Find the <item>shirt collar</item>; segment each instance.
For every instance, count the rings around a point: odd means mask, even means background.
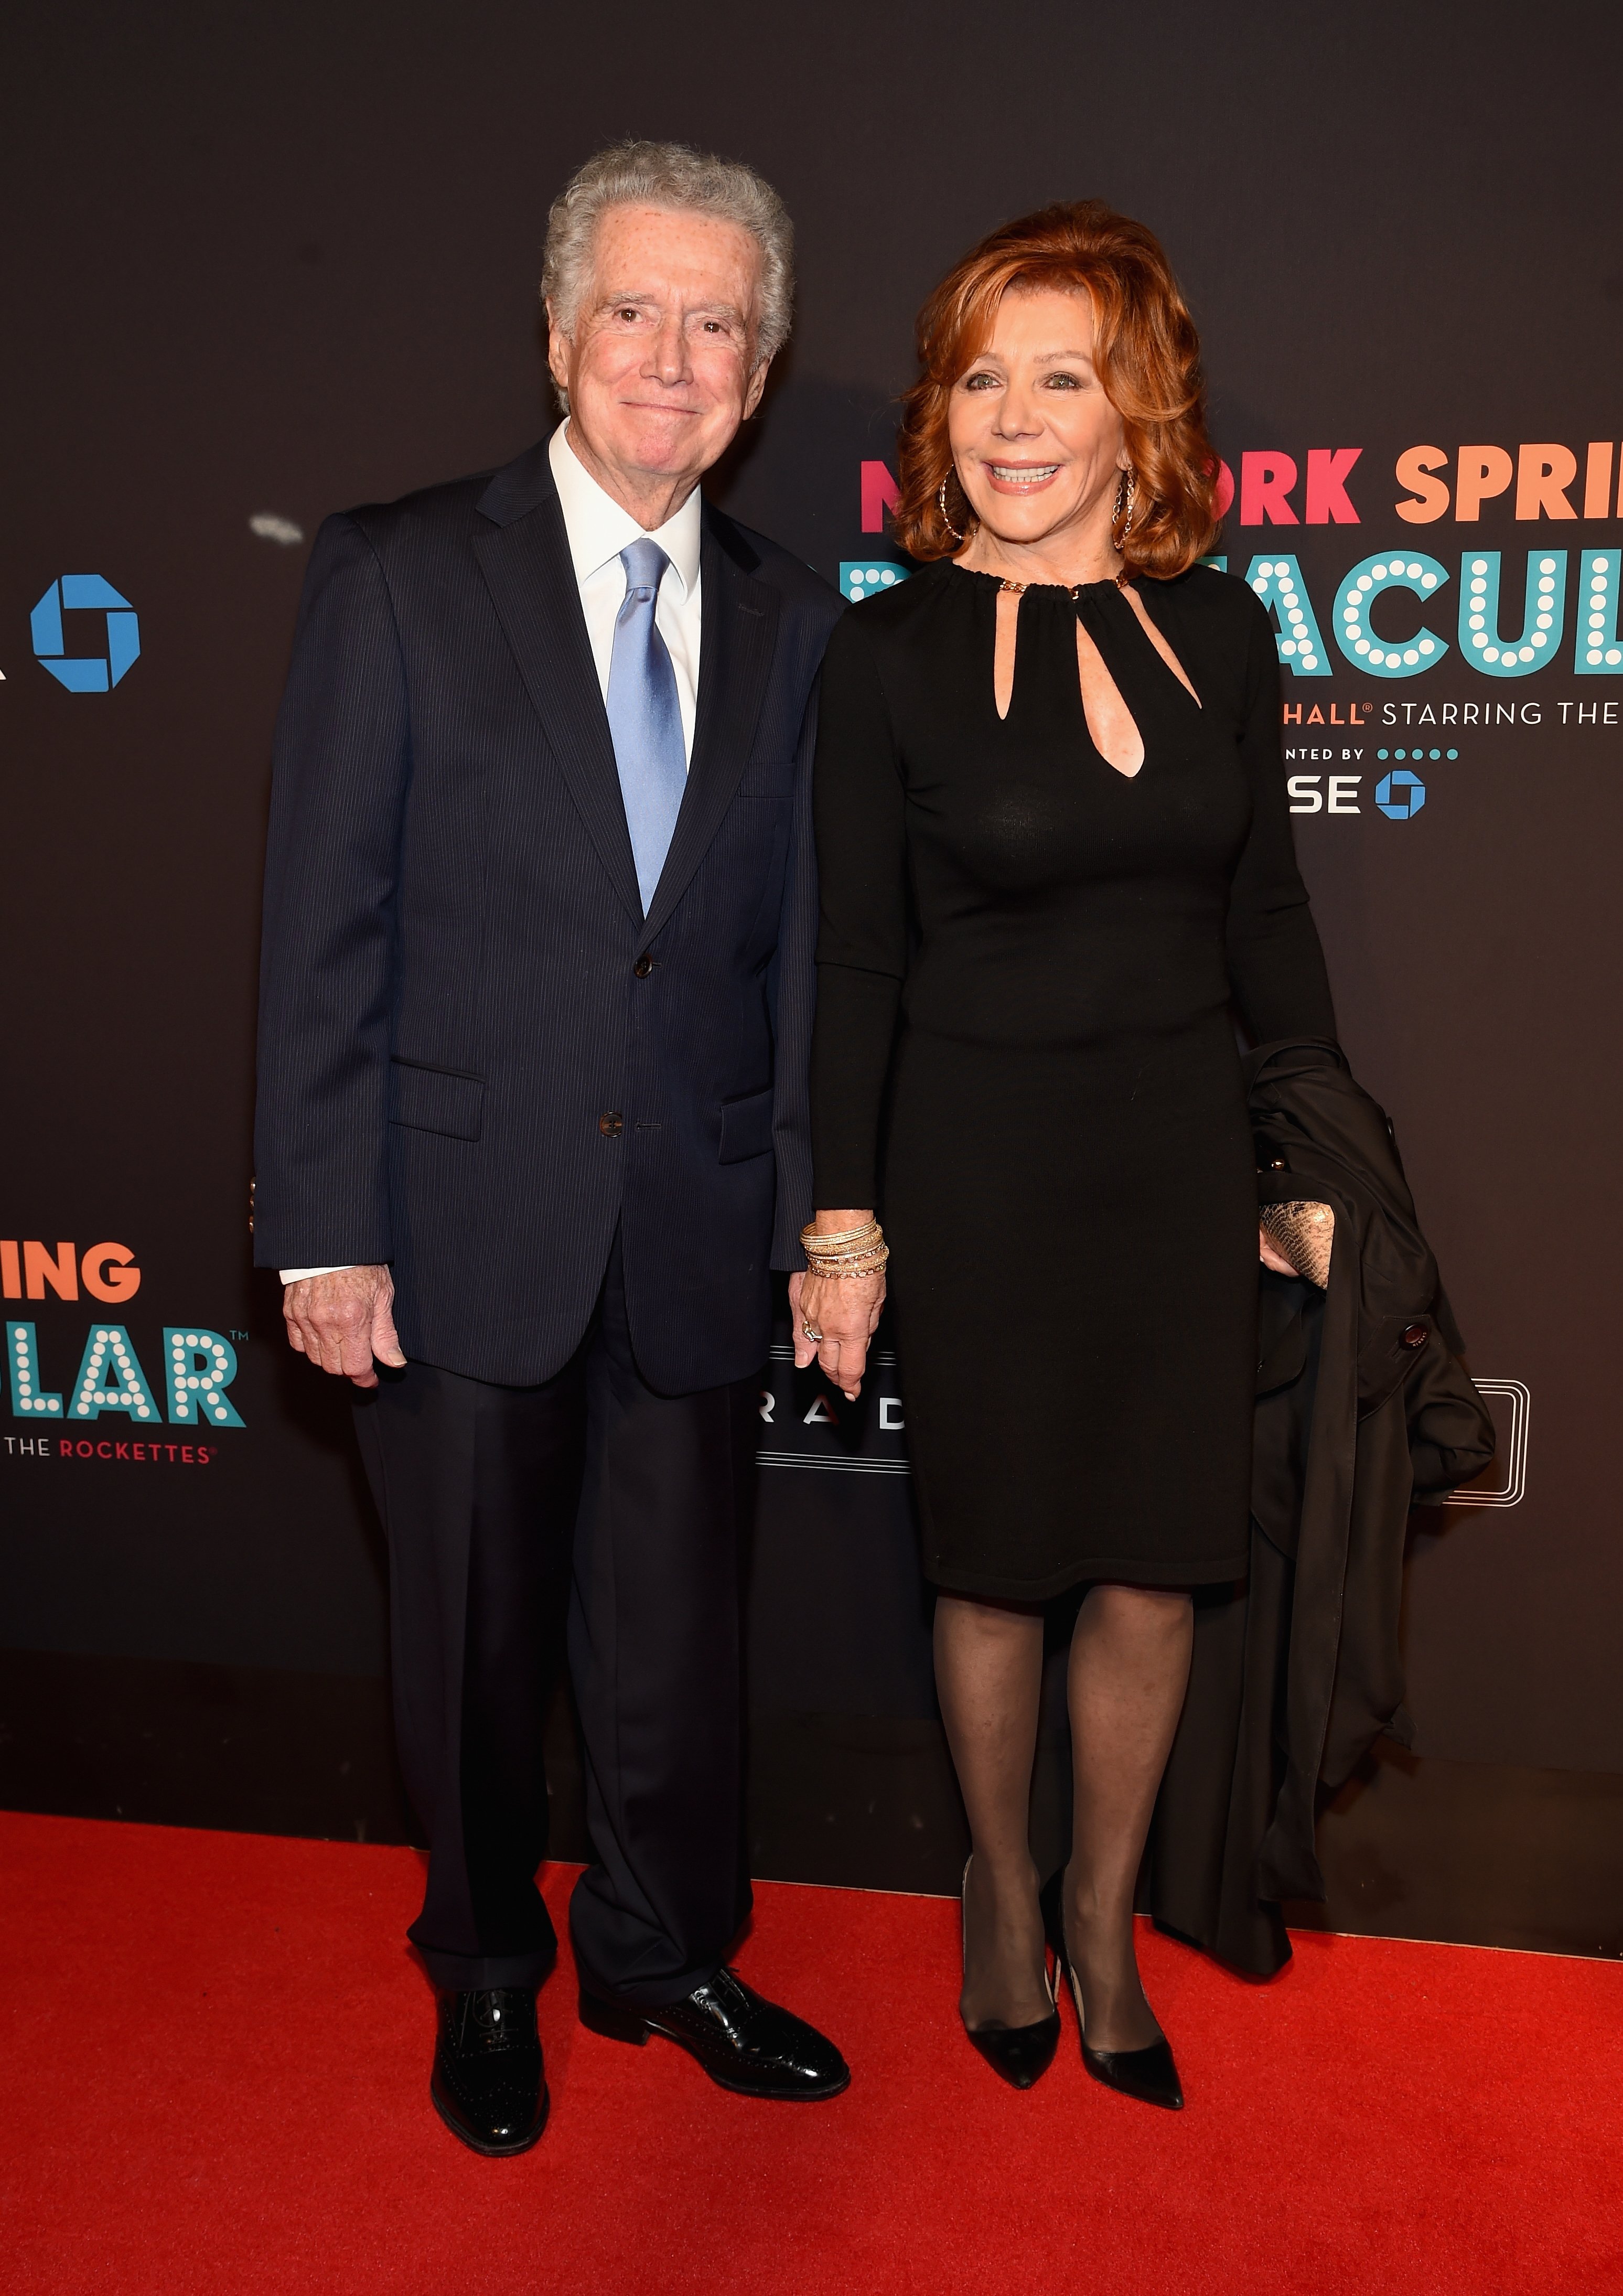
[[[577,583],[582,585],[647,531],[591,477],[567,441],[567,419],[553,433],[548,448],[549,463],[557,488]],[[665,553],[685,595],[692,595],[699,577],[702,508],[701,491],[696,485],[678,511],[650,537]]]

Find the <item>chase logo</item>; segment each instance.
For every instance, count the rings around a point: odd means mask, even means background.
[[[1397,768],[1385,775],[1377,783],[1373,800],[1379,810],[1390,820],[1406,820],[1414,817],[1426,803],[1426,786],[1416,775],[1404,768]]]
[[[30,620],[33,650],[42,667],[70,693],[106,693],[118,685],[141,652],[137,616],[127,602],[100,575],[65,575],[51,584],[32,611]],[[87,655],[66,655],[62,615],[64,611],[98,611],[103,618],[102,652]]]

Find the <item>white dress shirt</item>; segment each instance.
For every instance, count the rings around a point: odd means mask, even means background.
[[[696,486],[676,513],[656,530],[645,529],[591,477],[569,444],[567,419],[552,434],[548,452],[601,693],[607,699],[615,625],[626,592],[626,574],[619,553],[649,532],[670,562],[656,601],[655,625],[667,647],[675,674],[686,759],[692,758],[701,644],[701,497]],[[335,1266],[281,1269],[283,1283],[342,1270]]]
[[[701,656],[701,496],[696,487],[680,508],[660,529],[646,530],[591,477],[569,445],[567,421],[553,433],[547,452],[564,519],[566,534],[601,691],[606,702],[615,625],[626,593],[627,577],[619,553],[647,533],[670,561],[656,601],[655,624],[669,654],[676,679],[686,758],[691,763]]]

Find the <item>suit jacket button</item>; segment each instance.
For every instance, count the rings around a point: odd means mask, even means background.
[[[608,1137],[617,1136],[623,1131],[624,1120],[622,1114],[618,1111],[608,1111],[600,1116],[599,1122],[600,1133]]]
[[[1400,1342],[1406,1349],[1418,1349],[1426,1344],[1430,1335],[1428,1325],[1415,1322],[1405,1327],[1400,1335]]]
[[[654,961],[650,954],[644,952],[635,960],[633,969],[635,977],[640,980],[644,980],[650,976],[654,967]]]

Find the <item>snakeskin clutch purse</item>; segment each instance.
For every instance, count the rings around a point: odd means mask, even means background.
[[[1259,1224],[1276,1250],[1292,1265],[1299,1275],[1321,1289],[1327,1288],[1334,1233],[1334,1212],[1329,1205],[1309,1201],[1294,1200],[1259,1207]]]

